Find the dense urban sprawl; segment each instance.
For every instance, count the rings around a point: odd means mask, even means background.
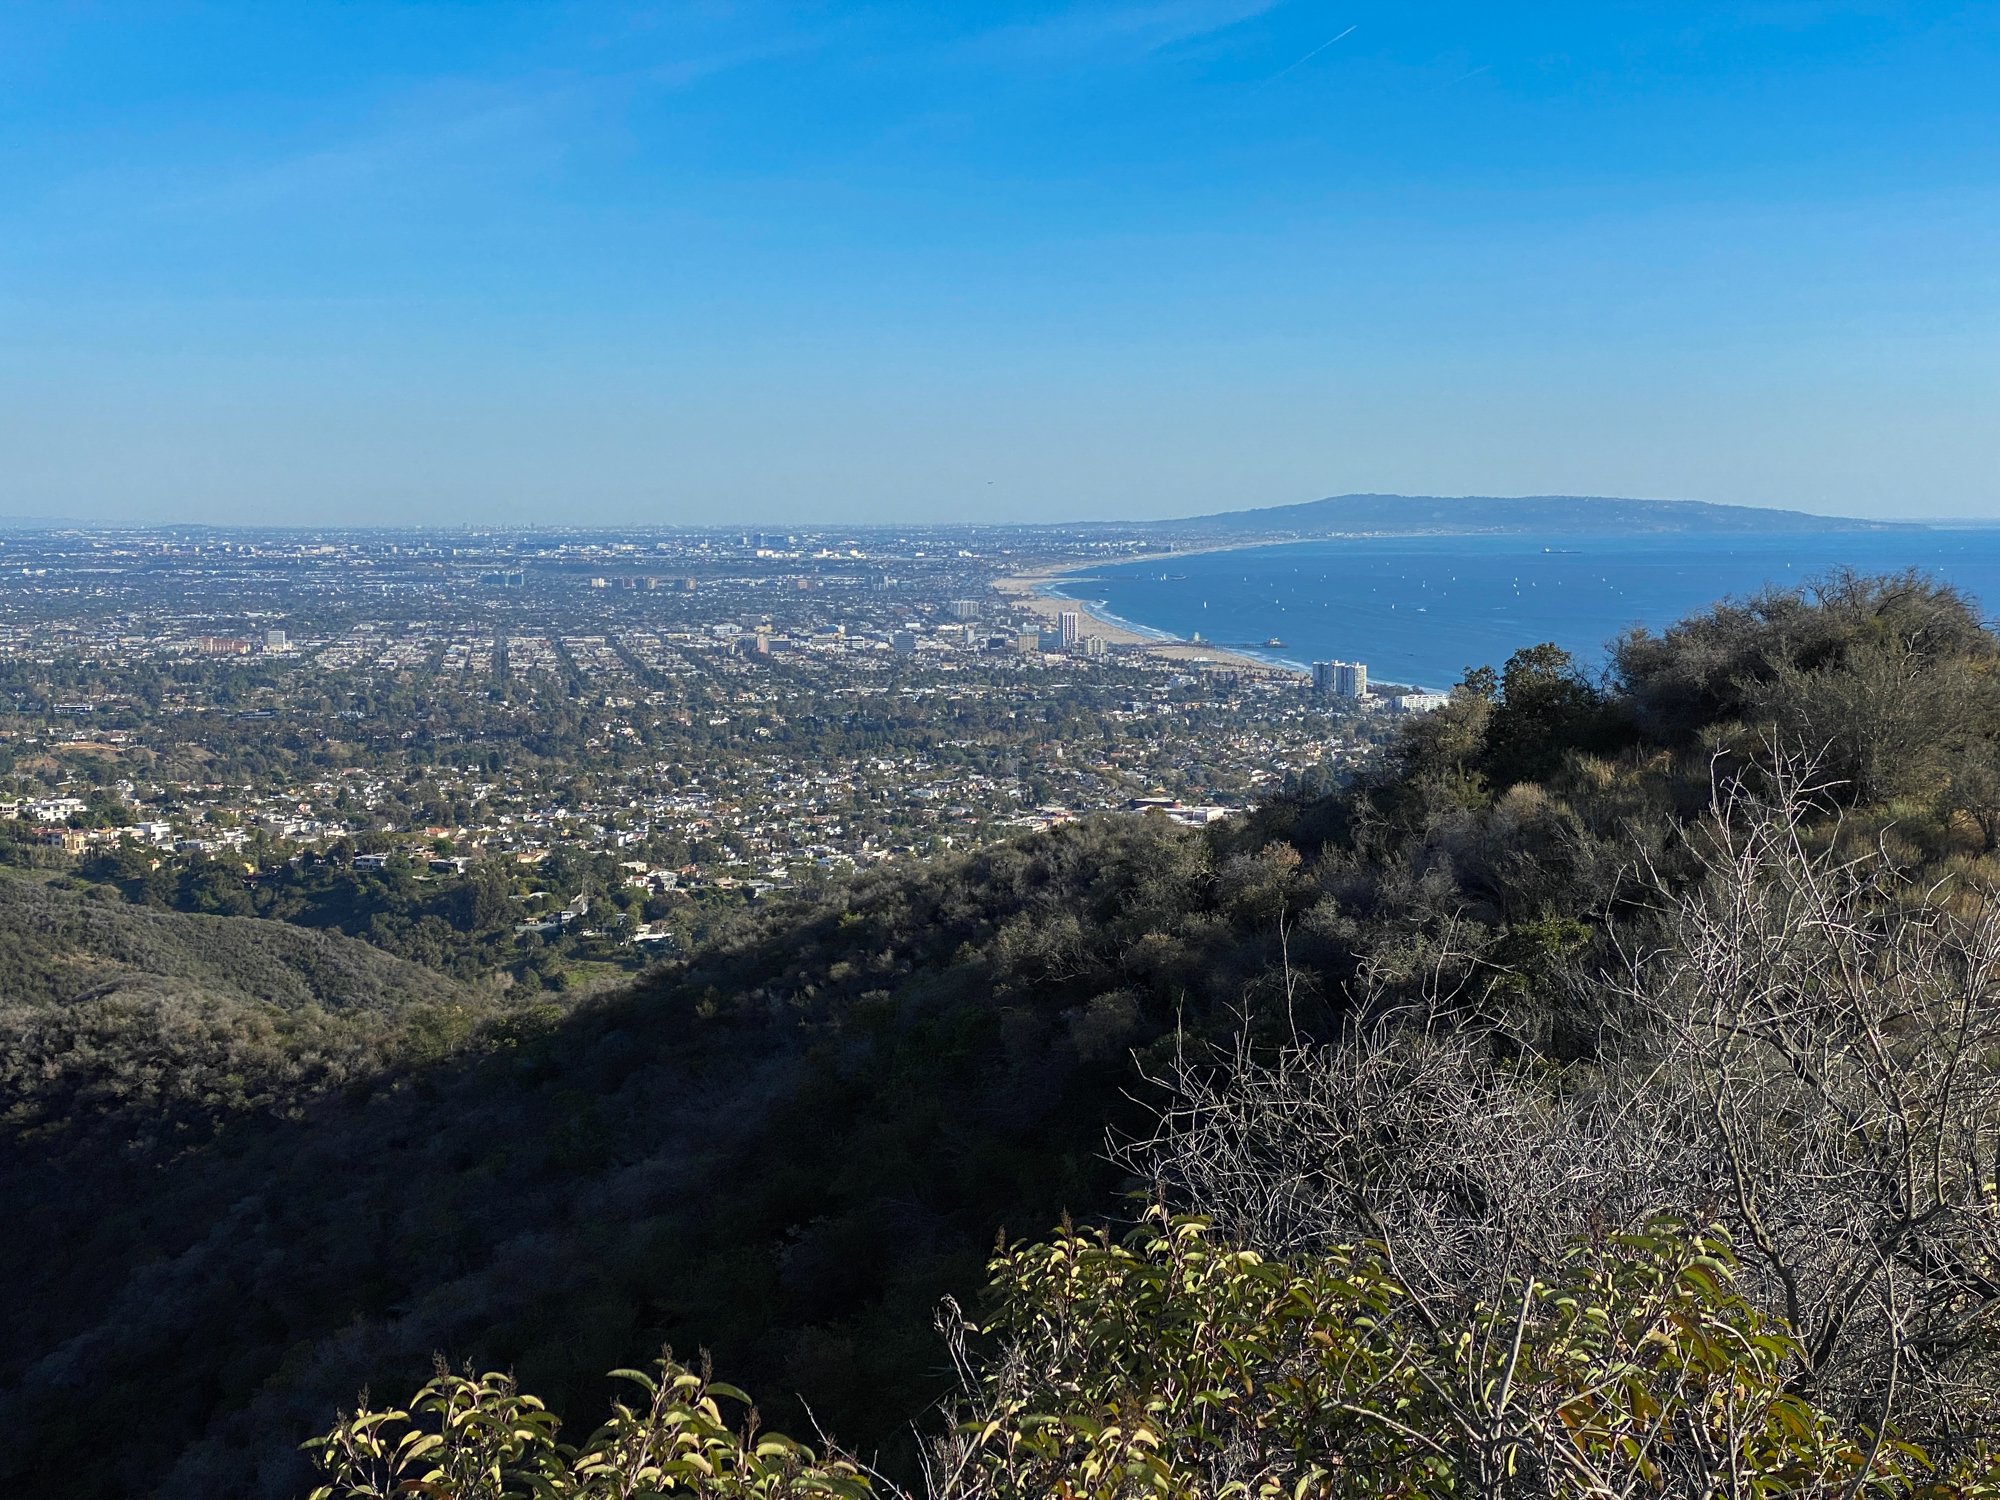
[[[1368,698],[1365,670],[1304,675],[1267,662],[1146,643],[1000,582],[1058,565],[1137,555],[1137,536],[971,529],[834,534],[79,531],[13,533],[0,540],[0,848],[13,866],[69,873],[181,910],[256,913],[338,927],[447,969],[506,971],[554,985],[688,941],[733,905],[877,862],[971,846],[1094,812],[1127,809],[1199,823],[1353,763],[1382,732],[1383,697]]]

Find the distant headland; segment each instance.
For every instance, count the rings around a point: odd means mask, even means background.
[[[1306,502],[1155,521],[1145,528],[1164,536],[1311,538],[1350,535],[1521,533],[1580,534],[1730,534],[1924,529],[1915,524],[1818,515],[1800,511],[1696,501],[1587,496],[1453,497],[1376,494],[1347,494]]]

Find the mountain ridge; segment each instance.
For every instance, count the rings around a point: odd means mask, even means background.
[[[234,1120],[295,1109],[311,1096],[374,1076],[398,1058],[444,1051],[479,1024],[519,1008],[505,993],[462,983],[346,935],[246,916],[201,915],[151,909],[9,875],[0,879],[0,1114],[8,1130],[69,1140],[108,1134],[175,1148],[208,1138]]]
[[[1286,532],[1301,535],[1448,533],[1554,532],[1727,533],[1922,529],[1916,524],[1819,515],[1801,511],[1699,501],[1563,495],[1499,496],[1419,496],[1375,493],[1351,493],[1293,504],[1205,514],[1150,523],[1155,529],[1225,531],[1255,534]]]

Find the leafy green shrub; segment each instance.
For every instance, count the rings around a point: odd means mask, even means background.
[[[1007,1350],[988,1379],[988,1411],[969,1441],[970,1469],[984,1470],[969,1492],[991,1497],[1074,1496],[1078,1500],[1187,1500],[1217,1496],[1593,1496],[1641,1493],[1819,1496],[1908,1492],[1924,1457],[1908,1445],[1853,1435],[1785,1388],[1799,1352],[1789,1335],[1736,1294],[1728,1245],[1665,1220],[1573,1250],[1559,1279],[1514,1278],[1498,1303],[1447,1307],[1414,1295],[1378,1250],[1341,1250],[1289,1264],[1216,1244],[1202,1218],[1155,1219],[1124,1243],[1072,1232],[995,1261],[996,1332]]]
[[[934,1447],[929,1489],[940,1500],[1287,1500],[1366,1496],[1389,1500],[1578,1500],[1664,1494],[1698,1500],[1838,1500],[2000,1496],[1990,1460],[1947,1469],[1892,1433],[1838,1420],[1788,1388],[1801,1360],[1795,1339],[1736,1292],[1732,1252],[1720,1236],[1663,1219],[1574,1248],[1555,1278],[1515,1277],[1495,1302],[1445,1305],[1413,1292],[1380,1248],[1343,1249],[1289,1263],[1216,1243],[1206,1220],[1156,1212],[1125,1241],[1067,1229],[1045,1242],[1004,1250],[992,1261],[990,1353],[972,1384],[972,1413]],[[767,1497],[870,1496],[876,1483],[850,1463],[756,1431],[755,1411],[732,1429],[719,1404],[749,1398],[663,1359],[658,1377],[615,1371],[647,1392],[574,1450],[556,1441],[556,1419],[505,1377],[438,1374],[406,1411],[362,1411],[310,1445],[332,1480],[312,1500],[375,1500],[412,1493],[452,1500],[592,1500],[610,1496]]]
[[[655,1376],[631,1369],[612,1373],[646,1393],[638,1405],[614,1402],[612,1416],[578,1448],[558,1442],[558,1419],[504,1374],[457,1375],[442,1367],[406,1409],[361,1410],[309,1445],[332,1482],[313,1490],[311,1500],[362,1500],[414,1494],[448,1500],[594,1500],[646,1496],[684,1496],[712,1500],[796,1500],[867,1496],[869,1485],[853,1466],[839,1460],[818,1461],[810,1450],[778,1434],[758,1434],[754,1408],[736,1428],[723,1419],[723,1401],[749,1406],[747,1395],[662,1357]]]

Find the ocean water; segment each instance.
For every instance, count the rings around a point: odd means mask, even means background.
[[[1601,666],[1611,638],[1635,624],[1658,630],[1722,598],[1748,596],[1769,585],[1798,585],[1843,567],[1876,574],[1914,568],[1962,588],[1989,618],[2000,611],[2000,529],[1936,529],[1884,532],[1823,532],[1746,536],[1436,536],[1313,541],[1111,566],[1062,576],[1048,590],[1132,626],[1184,639],[1191,636],[1294,666],[1331,658],[1366,662],[1374,680],[1448,689],[1470,665],[1500,664],[1518,647],[1554,640],[1590,668]]]

